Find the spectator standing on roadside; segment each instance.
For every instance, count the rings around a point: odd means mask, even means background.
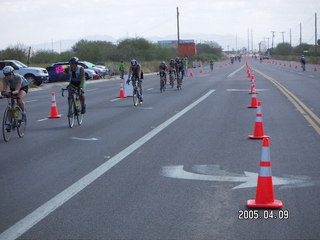
[[[122,59],[119,65],[120,77],[122,79],[124,79],[124,71],[125,67]]]

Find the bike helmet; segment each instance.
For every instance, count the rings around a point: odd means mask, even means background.
[[[163,62],[162,60],[161,65],[165,65],[166,64],[164,60]]]
[[[77,57],[73,57],[69,60],[69,64],[78,64],[79,60]]]
[[[10,74],[14,72],[14,68],[11,66],[5,66],[3,69],[3,74],[6,75]]]
[[[131,65],[134,66],[138,65],[138,64],[137,60],[133,59],[131,61]]]

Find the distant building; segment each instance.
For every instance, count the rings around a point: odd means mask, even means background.
[[[162,41],[158,41],[158,43],[160,46],[165,47],[178,48],[177,40],[164,40]],[[193,40],[180,40],[180,44],[195,44],[195,41]]]

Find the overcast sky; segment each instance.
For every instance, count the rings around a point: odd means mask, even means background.
[[[254,48],[257,48],[257,44],[265,38],[272,36],[271,31],[276,31],[275,43],[282,42],[282,36],[280,32],[284,32],[285,41],[289,42],[289,30],[292,29],[292,43],[296,46],[299,42],[299,24],[302,23],[302,40],[307,43],[314,44],[315,34],[315,22],[314,18],[316,11],[320,16],[320,0],[191,0],[84,0],[0,0],[1,31],[0,44],[0,50],[20,42],[26,45],[40,44],[46,42],[75,39],[91,35],[109,35],[116,39],[128,37],[139,37],[150,38],[154,36],[164,36],[176,34],[176,7],[179,7],[180,17],[180,30],[181,40],[187,33],[200,34],[231,35],[229,39],[219,43],[224,49],[228,44],[231,49],[235,47],[236,38],[245,40],[241,43],[246,48],[248,29],[253,30]],[[317,34],[320,38],[320,26]],[[208,40],[199,38],[194,40]]]

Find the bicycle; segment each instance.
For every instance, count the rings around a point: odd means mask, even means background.
[[[82,112],[82,105],[78,103],[80,103],[79,97],[82,93],[82,90],[79,88],[62,88],[62,95],[64,98],[64,91],[71,91],[71,93],[68,98],[68,123],[70,128],[72,128],[74,126],[75,118],[77,118],[77,122],[79,126],[82,124],[84,115],[80,112]]]
[[[140,105],[142,105],[142,96],[140,90],[140,86],[138,86],[142,83],[139,84],[139,78],[135,77],[137,78],[133,78],[132,81],[135,81],[135,84],[133,84],[133,103],[135,107],[139,104]]]
[[[160,92],[162,92],[160,93],[165,92],[166,88],[166,75],[164,71],[161,71],[160,74]]]
[[[25,134],[26,126],[27,125],[27,121],[22,119],[22,111],[20,107],[17,104],[16,100],[19,99],[16,95],[12,95],[10,92],[10,96],[6,97],[8,100],[8,105],[4,113],[2,125],[2,129],[4,141],[7,142],[10,140],[12,133],[16,128],[17,130],[18,135],[21,139]]]
[[[302,62],[301,65],[302,70],[305,71],[306,70],[305,67],[305,63]]]
[[[177,88],[178,90],[182,90],[182,74],[179,70],[179,72],[177,72]]]

